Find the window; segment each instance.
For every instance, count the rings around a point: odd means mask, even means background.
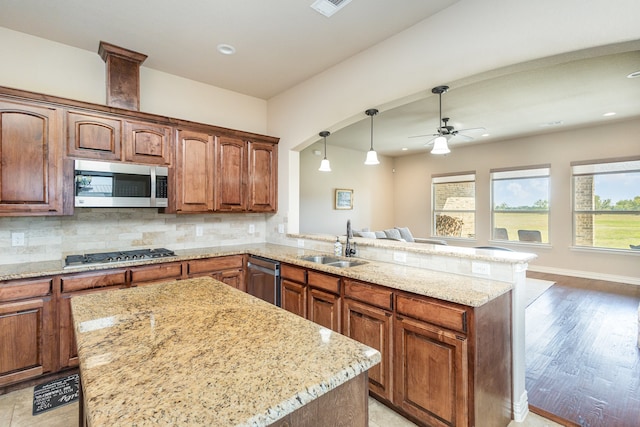
[[[491,170],[492,196],[492,221],[493,231],[492,236],[494,240],[519,241],[537,243],[548,243],[549,193],[549,180],[550,168],[547,164],[524,169]]]
[[[476,214],[475,199],[475,171],[461,174],[444,176],[432,176],[432,184],[433,228],[432,232],[434,236],[448,237],[475,238],[475,218]]]
[[[573,232],[574,246],[635,250],[640,250],[640,160],[633,159],[626,161],[572,164],[573,184]]]

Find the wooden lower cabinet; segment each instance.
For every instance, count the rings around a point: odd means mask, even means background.
[[[344,312],[343,334],[357,341],[375,349],[381,353],[381,363],[368,370],[370,392],[388,401],[392,401],[392,368],[391,341],[392,337],[393,313],[349,298],[343,300]]]
[[[192,260],[187,262],[187,276],[190,278],[204,276],[209,276],[246,293],[245,275],[244,271],[245,259],[244,255],[231,255],[227,256]]]
[[[339,333],[342,333],[341,320],[341,301],[340,296],[317,289],[313,288],[309,288],[308,293],[308,309],[307,316],[308,320],[312,321],[327,328]]]
[[[307,317],[307,290],[306,285],[294,282],[288,279],[282,279],[281,284],[281,308],[305,318]]]
[[[409,414],[425,422],[430,426],[468,426],[468,382],[467,339],[452,332],[430,324],[399,316],[395,319],[394,382],[394,404]]]
[[[130,278],[131,286],[142,286],[174,280],[181,279],[183,274],[183,264],[180,262],[174,262],[170,263],[166,263],[135,267],[131,268]]]
[[[52,296],[53,287],[51,278],[43,279],[0,282],[0,387],[24,381],[56,370],[54,326],[55,322],[55,302]]]

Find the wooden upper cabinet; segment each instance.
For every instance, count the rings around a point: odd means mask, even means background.
[[[73,157],[88,158],[102,160],[121,160],[121,144],[122,120],[116,118],[98,115],[69,111],[67,114],[67,154]]]
[[[61,126],[63,118],[61,112],[57,108],[0,100],[0,216],[59,215],[70,213],[63,192],[63,176],[62,135]]]
[[[137,163],[165,165],[171,164],[171,140],[172,132],[171,127],[142,122],[126,121],[124,127],[125,131],[123,140],[124,150],[124,160]]]
[[[216,157],[215,180],[216,197],[215,206],[215,211],[245,211],[248,198],[246,193],[247,175],[247,143],[243,140],[226,136],[220,136],[216,145]]]
[[[248,203],[247,210],[257,212],[277,212],[277,177],[278,173],[277,168],[277,145],[275,144],[260,142],[248,142],[249,165],[248,188]]]
[[[207,133],[188,130],[178,130],[176,144],[175,178],[174,182],[175,188],[175,211],[179,213],[201,213],[213,211],[214,203],[214,193],[213,186],[214,182],[213,169],[213,164],[215,137]]]

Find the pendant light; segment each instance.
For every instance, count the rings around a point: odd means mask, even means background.
[[[433,148],[431,151],[432,154],[446,154],[450,153],[450,149],[448,148],[446,136],[442,135],[440,128],[438,130],[439,136],[435,138]],[[442,126],[443,121],[442,118],[442,94],[447,92],[449,88],[448,86],[437,86],[432,89],[432,93],[439,95],[439,126]],[[446,127],[446,121],[445,124]]]
[[[373,148],[373,116],[380,112],[376,109],[369,109],[365,111],[365,114],[371,117],[371,144],[370,149],[367,154],[366,159],[364,163],[366,165],[375,165],[379,164],[376,151]]]
[[[323,131],[319,133],[319,136],[324,138],[324,157],[322,161],[318,170],[324,172],[331,172],[330,162],[329,161],[326,156],[326,137],[330,135],[330,131]]]

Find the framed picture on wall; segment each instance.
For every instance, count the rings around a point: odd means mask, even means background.
[[[346,210],[353,209],[353,189],[335,189],[335,209],[339,209]]]

